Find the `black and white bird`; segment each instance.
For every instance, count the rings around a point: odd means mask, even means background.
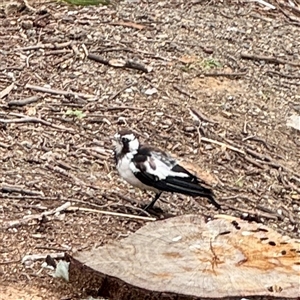
[[[157,148],[145,145],[141,145],[133,132],[129,130],[122,130],[114,136],[113,142],[115,147],[114,151],[117,169],[121,177],[133,186],[141,189],[155,192],[155,196],[151,203],[145,207],[145,210],[152,208],[155,203],[159,198],[163,191],[175,193],[179,193],[195,197],[199,196],[207,198],[213,205],[219,209],[220,205],[215,201],[214,194],[212,190],[206,187],[202,186],[200,180],[194,175],[177,163],[176,159]]]

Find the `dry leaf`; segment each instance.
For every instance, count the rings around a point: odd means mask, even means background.
[[[183,63],[188,64],[190,64],[195,62],[199,60],[197,56],[192,56],[194,55],[188,56],[190,55],[187,55],[180,57],[178,60]]]
[[[26,110],[26,114],[29,116],[35,116],[36,114],[36,108],[34,107],[28,107]]]

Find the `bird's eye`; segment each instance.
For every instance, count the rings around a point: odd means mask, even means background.
[[[123,144],[130,142],[129,141],[127,138],[123,137],[122,136],[122,140],[121,138]]]

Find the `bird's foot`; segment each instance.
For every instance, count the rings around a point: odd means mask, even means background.
[[[161,208],[147,204],[143,204],[145,205],[141,205],[141,208],[151,214],[159,214],[163,213],[163,210]]]

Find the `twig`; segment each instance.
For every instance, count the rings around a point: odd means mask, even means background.
[[[300,22],[299,18],[289,15],[281,6],[280,7],[281,3],[278,7],[278,8],[289,20],[293,22],[293,26],[294,25],[300,26]]]
[[[261,169],[265,169],[265,167],[259,162],[247,156],[244,156],[244,159],[252,164],[257,167]]]
[[[7,103],[9,107],[10,106],[25,106],[25,105],[33,103],[38,101],[41,97],[37,96],[33,96],[33,97],[26,98],[21,100],[13,100]]]
[[[72,248],[68,246],[67,248],[50,247],[48,246],[35,246],[35,249],[51,250],[56,251],[70,251]],[[52,254],[51,255],[52,257]]]
[[[243,71],[245,72],[234,72],[230,73],[226,72],[222,72],[204,73],[200,73],[195,76],[198,77],[203,75],[207,77],[226,77],[230,79],[234,79],[239,78],[246,75],[247,73],[247,71]]]
[[[109,107],[105,107],[96,109],[99,111],[105,111],[122,110],[127,110],[125,109],[134,110],[142,111],[146,110],[144,108],[129,106],[113,106]]]
[[[27,225],[30,221],[35,220],[41,220],[46,216],[52,215],[65,210],[71,206],[71,202],[67,202],[62,205],[56,208],[49,211],[42,212],[41,214],[38,214],[26,216],[22,219],[4,222],[2,226],[6,229],[18,227],[25,225]]]
[[[133,85],[133,84],[134,83],[130,84],[122,88],[110,97],[108,100],[109,103],[122,93],[123,91],[127,89]]]
[[[288,74],[282,73],[277,71],[269,70],[264,73],[269,74],[274,74],[279,76],[282,77],[290,79],[300,79],[300,76]]]
[[[91,187],[95,189],[101,189],[97,187],[89,185],[80,179],[75,176],[75,175],[70,172],[69,172],[62,168],[57,166],[54,166],[47,164],[46,167],[51,170],[55,172],[57,172],[67,177],[72,179],[75,183],[75,184],[80,186],[83,187]]]
[[[52,50],[44,52],[44,55],[48,56],[49,55],[67,54],[65,53],[69,54],[72,53],[72,50],[66,49],[60,49],[58,50]]]
[[[14,82],[10,84],[10,85],[0,92],[0,99],[4,98],[6,96],[10,93],[14,86]]]
[[[41,192],[34,191],[25,189],[21,187],[17,186],[2,185],[0,188],[0,192],[5,193],[18,193],[30,195],[37,196],[43,196],[43,193]]]
[[[278,220],[278,216],[277,215],[275,216],[269,213],[263,212],[256,209],[253,211],[254,210],[242,209],[243,208],[233,206],[226,203],[224,206],[225,208],[225,206],[233,210],[239,211],[245,213],[246,213],[251,216],[251,215],[253,216],[260,217],[264,217],[270,219]]]
[[[124,61],[126,60],[114,60],[116,59],[107,60],[97,55],[90,53],[89,53],[87,57],[88,58],[92,60],[96,61],[105,65],[106,65],[118,68],[129,68],[134,69],[147,73],[151,70],[142,64],[131,60]]]
[[[271,146],[268,145],[266,141],[261,138],[254,135],[250,135],[252,136],[248,136],[242,139],[243,143],[244,142],[248,140],[251,140],[262,143],[269,151],[273,151],[272,150]]]
[[[156,221],[156,218],[139,216],[128,214],[112,212],[99,210],[92,209],[80,207],[72,206],[67,209],[69,211],[84,211],[88,212],[97,213],[114,216],[135,219],[143,220],[148,221]]]
[[[131,22],[124,22],[120,21],[118,22],[112,22],[108,24],[111,25],[120,26],[127,27],[141,30],[145,28],[146,26],[144,25]]]
[[[13,260],[0,262],[0,265],[2,265],[15,264],[20,263],[21,260],[20,259],[18,260]]]
[[[36,9],[34,8],[30,5],[29,6],[28,0],[23,0],[24,3],[26,7],[29,11],[36,12]]]
[[[286,64],[294,66],[300,66],[300,62],[294,62],[278,58],[271,56],[258,55],[246,53],[241,53],[240,57],[243,59],[259,60],[263,60],[269,62],[269,63],[282,64]]]
[[[68,42],[61,43],[57,43],[49,44],[51,43],[45,44],[39,44],[15,49],[15,51],[22,51],[35,50],[48,48],[51,49],[61,49],[70,46],[72,43],[72,41],[66,41]]]
[[[186,96],[190,98],[197,99],[195,96],[190,94],[182,88],[175,84],[173,86],[174,89]]]
[[[51,123],[42,119],[41,119],[34,117],[33,117],[24,116],[19,119],[0,119],[0,123],[8,124],[11,123],[39,123],[48,126],[53,127],[53,128],[65,131],[74,132],[74,129],[72,128],[68,128],[54,124]],[[20,116],[22,116],[21,114]]]
[[[273,5],[263,0],[254,0],[254,1],[263,5],[270,9],[275,9],[277,8]]]
[[[95,98],[95,95],[91,95],[87,94],[73,92],[71,91],[67,91],[52,89],[39,86],[29,85],[31,84],[26,84],[25,88],[40,92],[52,94],[59,95],[69,96],[71,95],[80,97],[85,98]]]
[[[218,145],[222,147],[225,147],[231,150],[242,154],[245,155],[245,151],[242,150],[233,146],[226,144],[225,143],[210,139],[203,137],[201,137],[201,141],[202,141]]]
[[[200,121],[202,121],[214,124],[218,124],[219,123],[211,119],[206,116],[201,112],[200,111],[193,108],[189,108],[190,113],[194,119],[198,120],[200,124]]]

